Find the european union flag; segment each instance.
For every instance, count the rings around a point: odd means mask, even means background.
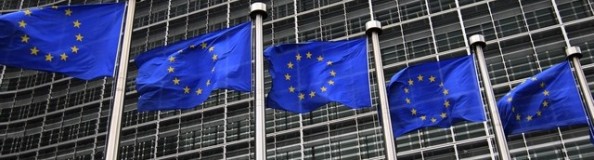
[[[53,6],[45,8],[33,8],[0,16],[0,64],[15,67],[61,73],[78,78],[88,80],[104,76],[113,76],[115,57],[118,49],[124,9],[125,5],[121,3],[114,4],[63,6]]]
[[[251,23],[245,23],[230,28],[217,31],[179,42],[151,50],[136,57],[135,61],[139,67],[136,82],[136,88],[139,94],[138,107],[139,111],[182,109],[192,108],[200,104],[208,98],[211,92],[216,89],[229,89],[246,92],[251,91]]]
[[[474,68],[474,63],[471,55],[437,62],[431,62],[405,68],[394,75],[391,79],[388,89],[388,95],[390,106],[391,121],[393,126],[393,133],[397,136],[425,127],[449,127],[457,122],[464,121],[479,122],[485,120],[482,101]]]
[[[268,107],[279,109],[295,113],[303,113],[312,111],[324,104],[331,102],[339,102],[353,109],[357,109],[371,106],[370,97],[366,50],[366,39],[351,40],[328,42],[312,42],[301,44],[288,44],[270,47],[265,50],[265,56],[271,65],[270,72],[272,79],[272,87],[267,97],[266,103]]]
[[[555,128],[573,125],[586,125],[587,123],[581,99],[575,84],[568,62],[563,62],[552,67],[528,79],[523,83],[517,86],[504,96],[498,102],[498,106],[505,132],[510,135],[532,131],[555,129]]]

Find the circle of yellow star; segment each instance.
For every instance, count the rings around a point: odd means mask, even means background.
[[[446,100],[443,105],[447,108],[450,106],[450,102],[447,100]]]
[[[73,22],[73,26],[76,28],[80,28],[80,27],[82,23],[81,24],[79,20],[77,20]]]
[[[218,55],[214,54],[213,53],[212,60],[215,61],[218,59]]]
[[[203,90],[199,88],[200,89],[198,89],[195,91],[197,95],[201,95],[203,91]]]
[[[207,80],[206,85],[206,86],[210,86],[211,84],[211,80]]]
[[[172,63],[175,62],[175,57],[171,56],[171,58],[170,56],[168,60],[170,60],[168,61]]]
[[[431,81],[429,82],[434,82],[436,78],[437,77],[431,76],[430,76],[429,80]]]
[[[424,116],[420,116],[421,120],[424,120],[422,121],[426,120],[426,116],[422,115]]]
[[[517,121],[521,120],[521,115],[519,114],[516,115],[516,120],[519,120]]]
[[[170,65],[167,70],[168,70],[168,73],[172,73],[176,70],[172,67]]]
[[[405,93],[409,93],[409,89],[408,88],[404,88]]]
[[[327,90],[328,89],[324,86],[323,86],[320,88],[321,92],[326,92]]]
[[[413,108],[411,111],[412,115],[416,115],[417,114],[417,110]]]
[[[82,42],[84,37],[79,33],[80,34],[78,34],[75,36],[77,41],[81,41]]]
[[[214,46],[213,46],[209,48],[209,52],[213,52],[214,50]]]
[[[190,88],[187,86],[185,86],[184,90],[184,94],[189,94],[190,92]]]
[[[52,53],[48,53],[45,57],[45,60],[51,62],[53,58],[54,57],[50,54]]]
[[[294,64],[291,62],[290,61],[287,65],[289,69],[293,69]]]
[[[30,38],[29,39],[28,35],[24,35],[22,36],[21,37],[21,42],[25,43],[29,43],[28,42]]]
[[[410,104],[411,102],[412,101],[408,98],[405,99],[405,100],[407,104]]]
[[[311,91],[309,95],[311,99],[312,98],[315,97],[316,93],[313,91]]]
[[[322,60],[324,59],[321,55],[317,57],[317,59],[319,62],[324,61]]]
[[[334,63],[332,61],[328,61],[327,64],[329,66],[330,66]]]
[[[285,73],[285,78],[286,80],[290,80],[291,78],[291,76],[287,73],[286,75]]]
[[[546,101],[545,101],[542,103],[543,107],[546,107],[550,104]]]
[[[527,122],[528,121],[531,121],[532,119],[532,115],[531,117],[530,115],[526,117]]]
[[[303,100],[305,95],[302,93],[301,92],[298,96],[299,100]]]
[[[306,55],[307,58],[310,59],[311,59],[312,54],[310,53],[312,52],[307,52]]]
[[[175,85],[179,85],[180,81],[180,78],[179,80],[176,76],[173,81],[173,82]]]
[[[67,16],[71,16],[72,14],[72,10],[68,9],[65,10],[65,15]]]
[[[68,57],[66,54],[67,53],[63,53],[59,56],[62,58],[59,58],[63,61],[66,61]]]
[[[329,80],[328,83],[330,85],[334,85],[336,83],[332,80]]]
[[[202,44],[201,42],[201,46],[203,50],[204,49],[207,48],[207,44],[203,42]]]
[[[293,86],[290,86],[289,88],[289,92],[292,93],[294,93],[295,89]]]
[[[22,20],[17,23],[19,23],[19,27],[24,28],[26,27],[27,23],[23,20]]]
[[[541,116],[542,114],[542,112],[540,111],[535,112],[537,113],[537,116]]]
[[[548,90],[544,90],[543,94],[545,95],[543,96],[549,96],[549,92],[550,93]]]
[[[31,11],[30,9],[26,9],[24,12],[25,15],[30,16],[32,12]]]
[[[449,94],[449,90],[448,89],[444,89],[442,93],[445,95],[448,95]]]
[[[336,76],[336,72],[333,70],[331,70],[330,75],[334,77]]]
[[[408,83],[411,87],[414,83],[415,82],[411,79],[409,79]]]
[[[71,52],[74,53],[78,53],[79,48],[77,46],[73,46],[72,48],[71,46]]]
[[[299,61],[301,60],[302,56],[298,53],[296,56],[296,60]]]
[[[441,116],[442,119],[445,119],[447,117],[447,113],[443,112],[442,112],[440,116]]]
[[[437,119],[433,118],[431,118],[432,123],[435,123]]]
[[[30,49],[32,55],[38,55],[39,51],[36,47],[34,47]]]
[[[421,75],[420,75],[417,77],[418,81],[423,81],[423,78],[425,78]]]

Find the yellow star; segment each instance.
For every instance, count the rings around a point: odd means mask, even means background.
[[[435,123],[436,121],[436,119],[432,117],[431,120],[432,123]]]
[[[408,88],[404,88],[405,93],[409,93],[409,89]]]
[[[72,48],[71,46],[71,52],[74,53],[78,53],[79,48],[77,46],[73,46]]]
[[[201,42],[201,46],[203,50],[204,49],[207,48],[207,44],[203,42],[202,44]]]
[[[210,86],[211,84],[211,80],[209,79],[208,81],[207,79],[206,86]]]
[[[190,88],[187,86],[185,86],[184,90],[184,94],[189,94],[190,92]]]
[[[169,73],[173,73],[175,69],[173,67],[169,66],[168,70],[167,68],[168,72]]]
[[[405,100],[407,104],[410,104],[411,102],[412,101],[408,98],[405,99]]]
[[[422,119],[420,120],[424,120],[422,121],[426,120],[426,116],[424,115],[419,117]]]
[[[288,73],[284,75],[286,80],[290,80],[291,78],[291,77]]]
[[[544,88],[545,84],[544,82],[541,82],[540,87],[543,88]]]
[[[417,77],[418,81],[423,81],[423,78],[425,78],[421,75],[420,75]]]
[[[78,21],[80,20],[77,20],[73,22],[74,27],[76,28],[80,28],[80,25],[83,24]]]
[[[312,55],[311,52],[307,52],[306,54],[306,58],[311,59]]]
[[[333,70],[331,70],[330,75],[334,77],[336,76],[336,72]]]
[[[195,48],[195,45],[190,45],[189,49],[190,48],[192,49]]]
[[[215,61],[218,59],[218,55],[214,54],[213,53],[212,60]]]
[[[293,86],[290,86],[289,88],[289,92],[292,93],[294,93],[295,89]]]
[[[442,104],[446,107],[444,108],[448,108],[450,106],[450,102],[447,100]]]
[[[302,93],[301,92],[298,96],[299,100],[303,100],[305,95]]]
[[[311,91],[309,95],[311,99],[312,98],[315,97],[316,93],[313,91]]]
[[[444,89],[442,93],[445,95],[448,95],[449,94],[449,90],[448,89]]]
[[[543,107],[546,107],[550,104],[546,101],[545,101],[542,103]]]
[[[329,80],[328,83],[330,85],[334,85],[335,82],[333,80]]]
[[[417,114],[417,110],[413,108],[411,111],[412,115],[416,115]]]
[[[444,87],[444,85],[442,81],[439,86],[442,87]]]
[[[213,52],[214,50],[214,46],[213,46],[209,48],[209,52]]]
[[[51,62],[53,58],[53,56],[49,53],[45,56],[45,60]]]
[[[334,63],[332,61],[328,61],[327,64],[329,66],[330,66]]]
[[[215,73],[213,72],[215,72],[215,68],[217,67],[214,67],[211,69],[211,72]]]
[[[516,120],[520,121],[521,119],[521,115],[519,114],[516,115]]]
[[[72,14],[72,10],[68,9],[65,10],[65,15],[67,16],[71,16]]]
[[[322,60],[324,59],[321,55],[317,57],[317,59],[319,62],[324,61]]]
[[[291,62],[290,61],[287,65],[289,69],[293,69],[294,64]]]
[[[61,59],[61,60],[66,61],[68,57],[65,53],[63,53],[60,55]]]
[[[23,20],[22,20],[17,23],[19,23],[19,27],[24,28],[26,27],[27,23]]]
[[[512,102],[513,98],[512,100],[512,97],[508,97],[507,100],[508,102]]]
[[[515,112],[516,108],[515,110],[515,107],[512,107],[512,112]]]
[[[170,60],[168,61],[172,63],[175,62],[175,57],[174,56],[170,56],[168,60]]]
[[[319,89],[321,89],[321,92],[326,92],[327,90],[328,89],[324,86],[323,86]]]
[[[27,35],[23,35],[22,37],[21,35],[21,42],[26,43],[28,43],[29,39],[30,39]]]
[[[199,88],[200,89],[198,89],[195,91],[197,95],[201,95],[203,92],[203,90]]]
[[[531,121],[532,119],[532,115],[531,117],[530,115],[526,117],[527,122],[528,121]]]
[[[30,9],[26,9],[24,12],[25,15],[30,16],[32,12],[31,11]]]
[[[445,119],[447,116],[448,115],[444,112],[442,112],[440,116],[441,116],[442,119]]]
[[[542,114],[542,112],[540,111],[535,112],[538,114],[536,115],[540,117]]]
[[[296,58],[297,61],[300,61],[302,57],[299,53],[297,53]]]
[[[436,78],[437,77],[431,76],[430,76],[429,80],[431,81],[429,82],[434,82]]]
[[[415,82],[411,79],[409,79],[408,83],[411,87],[414,83]]]
[[[82,42],[84,37],[83,37],[80,33],[76,35],[76,39],[77,41],[81,41]]]
[[[176,76],[173,81],[173,82],[175,85],[179,85],[180,81],[180,78],[179,80]]]
[[[36,47],[34,47],[30,49],[32,55],[38,55],[39,51]]]
[[[546,90],[543,92],[544,96],[549,96],[549,92],[550,91]]]

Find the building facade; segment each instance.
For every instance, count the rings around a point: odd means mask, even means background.
[[[594,1],[587,0],[358,0],[266,0],[269,16],[264,21],[264,45],[301,42],[313,40],[338,40],[365,36],[365,23],[373,18],[382,22],[383,28],[380,43],[386,77],[379,77],[387,80],[400,69],[412,64],[469,54],[470,50],[466,37],[475,34],[483,34],[488,42],[485,53],[492,85],[496,96],[500,97],[527,78],[555,64],[566,60],[564,48],[568,46],[580,46],[584,55],[581,61],[590,89],[594,91]],[[114,78],[84,81],[57,74],[0,66],[0,159],[104,159],[114,87]],[[156,112],[136,112],[138,94],[135,89],[136,66],[131,58],[128,72],[119,151],[119,159],[253,159],[255,150],[255,124],[253,94],[221,90],[213,92],[208,100],[194,109]],[[267,159],[384,159],[385,153],[382,129],[377,114],[377,95],[376,76],[371,74],[373,108],[352,111],[338,103],[327,104],[315,111],[302,115],[266,109]],[[153,48],[248,21],[251,1],[247,0],[138,0],[133,27],[131,57]],[[459,123],[450,128],[428,128],[404,135],[396,138],[398,159],[496,159],[497,151],[490,122],[479,123]],[[575,126],[555,130],[526,133],[506,137],[512,158],[519,159],[594,159],[594,146],[589,142],[587,126]],[[25,8],[41,6],[115,2],[115,0],[0,0],[1,13],[5,13]],[[270,76],[266,74],[266,91],[270,88]]]

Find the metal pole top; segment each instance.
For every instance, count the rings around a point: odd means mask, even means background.
[[[567,56],[567,58],[577,57],[578,59],[582,57],[582,55],[581,50],[579,46],[570,46],[572,47],[568,47],[565,49]]]
[[[486,46],[486,42],[484,36],[480,34],[476,34],[469,37],[469,42],[471,46],[479,46],[484,47]]]
[[[256,2],[252,4],[251,3],[251,8],[250,17],[251,15],[252,19],[255,19],[255,16],[258,15],[262,15],[262,19],[263,19],[267,18],[266,5],[265,3],[260,2]]]
[[[369,35],[373,33],[374,32],[378,32],[376,33],[381,34],[382,31],[381,26],[382,28],[381,23],[381,22],[376,20],[372,20],[367,22],[366,21],[365,27],[366,25],[366,34]]]

